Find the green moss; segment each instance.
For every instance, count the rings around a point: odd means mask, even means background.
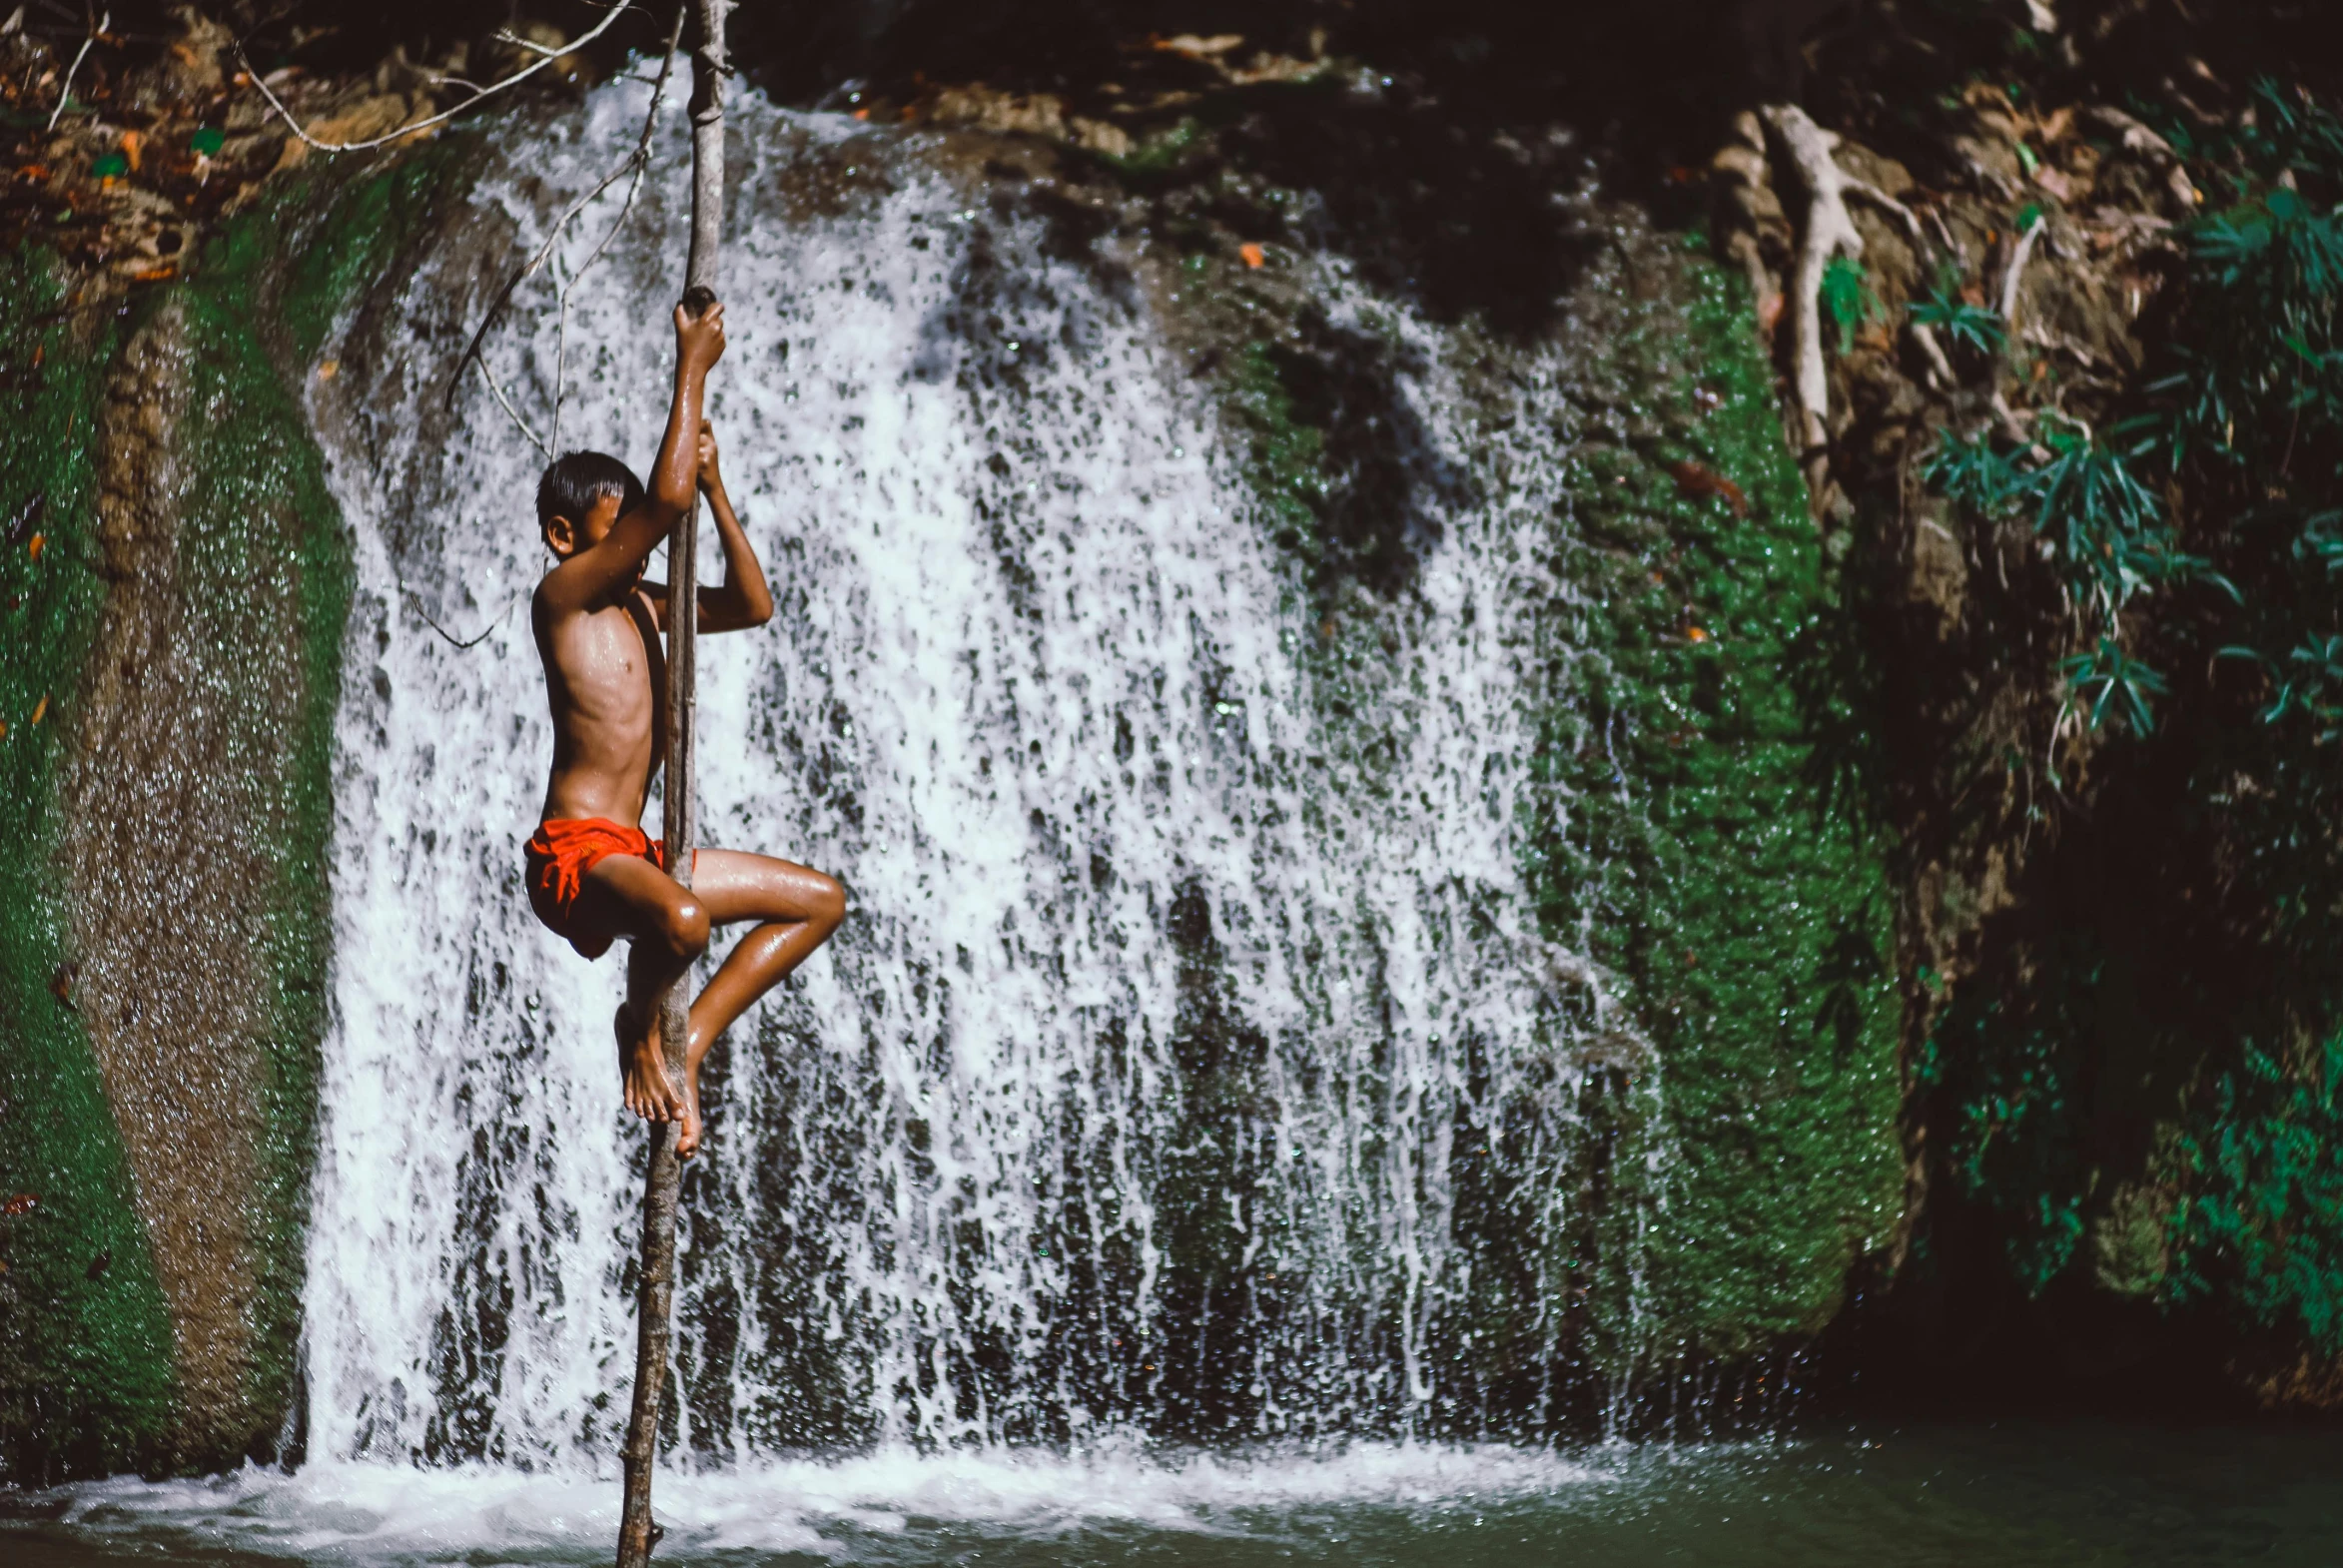
[[[330,753],[351,580],[348,547],[302,412],[263,347],[252,321],[223,302],[211,280],[198,279],[184,297],[190,372],[177,435],[188,484],[181,501],[180,579],[188,613],[189,647],[238,710],[255,716],[281,714],[281,659],[239,655],[255,635],[256,607],[294,654],[296,692],[290,734],[255,732],[238,737],[236,763],[251,794],[250,818],[275,830],[249,834],[247,847],[267,865],[262,1004],[244,1048],[261,1066],[263,1130],[256,1191],[250,1198],[259,1273],[246,1402],[265,1426],[289,1399],[299,1319],[302,1236],[314,1140],[318,1052],[326,1021],[324,979],[331,953],[325,852],[331,824]]]
[[[1266,343],[1246,343],[1237,359],[1225,390],[1228,410],[1249,441],[1248,481],[1267,509],[1273,537],[1283,549],[1312,554],[1318,534],[1317,515],[1329,488],[1324,469],[1325,432],[1297,417],[1296,400]]]
[[[1882,851],[1865,808],[1854,669],[1837,653],[1836,593],[1800,479],[1781,442],[1770,374],[1735,281],[1701,259],[1683,261],[1680,300],[1613,346],[1629,383],[1657,387],[1669,433],[1631,446],[1584,449],[1569,489],[1580,499],[1581,567],[1594,607],[1581,627],[1578,693],[1553,710],[1538,771],[1547,788],[1533,828],[1541,917],[1550,938],[1588,954],[1621,985],[1652,1050],[1667,1154],[1648,1177],[1623,1167],[1609,1201],[1654,1204],[1649,1273],[1612,1310],[1637,1314],[1648,1342],[1698,1356],[1739,1357],[1820,1329],[1836,1309],[1853,1262],[1888,1237],[1900,1196],[1896,999],[1889,971],[1890,904]],[[1704,474],[1729,479],[1746,499],[1743,514]],[[1657,368],[1672,361],[1698,367],[1699,384]]]
[[[31,1215],[0,1220],[10,1310],[0,1336],[0,1439],[12,1470],[116,1468],[129,1463],[227,1464],[240,1453],[191,1450],[174,1398],[173,1335],[103,1083],[76,1017],[49,993],[63,955],[63,889],[55,885],[53,789],[61,704],[76,690],[104,596],[95,537],[94,434],[104,374],[132,326],[166,305],[182,313],[187,352],[171,437],[180,476],[177,580],[187,621],[184,656],[201,664],[241,723],[229,757],[250,805],[237,832],[264,866],[262,1000],[238,1049],[256,1066],[263,1121],[255,1190],[243,1198],[257,1255],[240,1412],[205,1412],[192,1424],[256,1451],[269,1448],[294,1393],[303,1257],[331,937],[326,859],[332,822],[331,757],[353,566],[300,394],[329,331],[365,288],[398,283],[398,258],[449,183],[460,148],[444,144],[349,177],[330,169],[290,183],[216,237],[184,283],[146,293],[135,311],[76,339],[56,309],[62,290],[35,258],[14,258],[5,291],[6,395],[16,406],[0,448],[0,500],[13,518],[39,493],[49,543],[37,568],[20,545],[0,568],[0,593],[14,599],[0,671],[0,777],[13,798],[38,804],[0,824],[0,1186],[39,1198]],[[27,722],[41,692],[51,693],[48,723]],[[101,1252],[111,1266],[84,1277]]]
[[[162,1437],[174,1395],[171,1327],[103,1079],[71,998],[62,892],[54,872],[55,816],[21,805],[51,799],[71,702],[104,599],[96,521],[95,436],[106,369],[122,337],[118,317],[74,318],[56,267],[47,256],[23,251],[0,262],[0,519],[9,532],[0,564],[0,793],[19,807],[0,814],[0,1193],[22,1211],[0,1218],[0,1473],[31,1478],[58,1464],[81,1470],[119,1465]]]
[[[295,700],[286,734],[253,734],[243,749],[255,816],[275,829],[255,845],[270,871],[264,963],[267,982],[252,1049],[263,1064],[264,1133],[253,1210],[259,1275],[247,1380],[247,1403],[270,1429],[293,1396],[322,1039],[329,1019],[325,982],[332,956],[327,858],[333,815],[331,754],[353,573],[346,532],[298,393],[330,329],[363,291],[398,274],[394,262],[447,186],[463,144],[442,143],[345,182],[325,173],[288,187],[214,240],[184,291],[191,370],[179,434],[189,481],[182,499],[183,570],[192,618],[242,711],[270,711],[269,665],[233,653],[252,633],[253,604],[266,602],[274,629],[295,651]]]

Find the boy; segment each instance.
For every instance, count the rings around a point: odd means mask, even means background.
[[[639,827],[649,785],[663,758],[667,589],[643,578],[648,556],[692,503],[694,482],[707,495],[726,556],[725,581],[697,591],[698,630],[710,633],[762,626],[773,613],[768,583],[724,491],[714,437],[700,417],[705,379],[724,349],[723,307],[709,300],[699,314],[676,308],[677,367],[670,413],[648,492],[618,460],[592,451],[565,454],[545,469],[536,497],[542,535],[557,560],[533,594],[531,625],[546,674],[555,750],[538,830],[524,847],[530,903],[541,921],[591,960],[622,936],[630,940],[626,999],[614,1017],[625,1105],[646,1122],[680,1121],[677,1154],[691,1156],[701,1141],[698,1070],[711,1042],[832,934],[844,916],[844,890],[829,876],[767,856],[712,849],[697,851],[688,891],[665,873],[661,847]],[[756,921],[691,1006],[685,1085],[679,1097],[665,1073],[654,1000],[707,946],[711,925]]]

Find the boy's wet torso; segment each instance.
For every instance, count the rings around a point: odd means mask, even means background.
[[[662,733],[665,702],[665,658],[652,604],[639,578],[617,603],[564,616],[547,612],[540,597],[532,607],[535,636],[545,669],[555,737],[554,753],[541,816],[543,820],[600,818],[627,825],[639,824],[651,781],[661,761],[654,738]]]

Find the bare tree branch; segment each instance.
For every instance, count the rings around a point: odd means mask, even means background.
[[[46,129],[53,133],[69,99],[71,86],[80,66],[99,35],[107,31],[111,22],[110,10],[96,20],[83,39],[60,87],[58,100],[47,123]]]
[[[451,646],[459,650],[467,650],[479,644],[504,624],[518,600],[518,593],[508,597],[503,610],[478,633],[467,639],[459,638],[445,628],[429,613],[421,597],[399,576],[397,585],[417,614],[427,626]]]
[[[448,381],[444,401],[450,406],[465,367],[479,360],[484,343],[519,286],[547,262],[570,224],[620,179],[632,175],[620,210],[603,239],[560,292],[562,346],[565,350],[568,296],[576,281],[600,259],[629,215],[647,165],[658,113],[679,45],[687,6],[679,4],[637,143],[629,156],[560,215],[538,249],[501,289]],[[554,394],[553,440],[557,441],[563,390],[558,367]],[[537,442],[550,458],[552,451],[544,442]]]
[[[305,146],[333,155],[380,148],[455,119],[490,96],[529,78],[562,55],[572,53],[599,38],[632,8],[631,0],[607,0],[607,14],[599,24],[557,51],[545,52],[541,46],[527,46],[540,52],[538,60],[474,93],[471,97],[445,111],[372,139],[346,143],[329,143],[312,136],[255,70],[240,40],[236,45],[238,59],[271,108]],[[499,37],[511,42],[525,42],[500,32]],[[586,4],[603,5],[605,0],[583,0]]]

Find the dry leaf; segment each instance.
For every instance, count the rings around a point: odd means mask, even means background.
[[[1696,497],[1716,496],[1724,498],[1737,517],[1747,517],[1750,507],[1745,492],[1735,482],[1696,462],[1686,460],[1671,463],[1668,468],[1681,494]]]

